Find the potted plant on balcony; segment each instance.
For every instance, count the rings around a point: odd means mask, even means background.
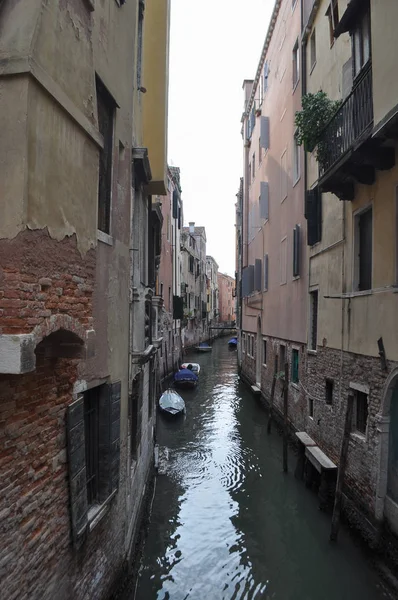
[[[321,142],[321,134],[328,123],[341,105],[341,100],[334,101],[329,98],[326,93],[321,90],[314,94],[310,93],[304,95],[302,99],[302,110],[296,112],[295,119],[295,124],[297,128],[296,139],[298,145],[304,145],[304,149],[310,153],[317,149],[316,157],[317,161],[321,163],[324,156],[324,148]]]

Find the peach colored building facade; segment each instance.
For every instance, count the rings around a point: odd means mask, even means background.
[[[281,363],[295,361],[295,367],[304,375],[306,337],[307,262],[305,256],[306,221],[304,215],[304,175],[302,149],[295,142],[295,112],[301,108],[300,53],[300,34],[301,28],[300,3],[289,0],[276,1],[254,80],[245,80],[243,85],[245,104],[242,119],[242,131],[244,143],[244,176],[242,218],[242,312],[241,347],[242,373],[268,397],[276,358]],[[294,389],[295,405],[306,399],[298,386]]]
[[[219,295],[219,319],[221,322],[234,321],[236,317],[235,312],[235,279],[225,274],[219,272],[217,275]]]

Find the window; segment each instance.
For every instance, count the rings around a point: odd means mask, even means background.
[[[293,139],[293,186],[300,178],[300,148],[297,142],[297,132],[296,132]]]
[[[96,77],[97,113],[98,111],[98,128],[104,140],[104,146],[99,153],[99,174],[98,197],[98,229],[108,234],[110,233],[111,197],[112,175],[113,149],[113,131],[114,125],[115,103],[113,99],[99,78]]]
[[[280,370],[284,372],[285,367],[286,353],[286,347],[284,344],[280,344],[279,349],[279,366]]]
[[[370,13],[368,9],[358,21],[355,28],[352,33],[352,38],[353,50],[352,54],[354,59],[354,77],[357,76],[370,59],[371,49],[370,26]]]
[[[263,340],[263,364],[266,365],[267,361],[267,342],[264,338]]]
[[[372,229],[373,225],[372,214],[372,208],[371,207],[362,211],[355,216],[354,224],[355,230],[355,238],[354,242],[355,250],[354,275],[354,288],[359,291],[364,291],[372,289]]]
[[[162,281],[160,284],[160,295],[163,299],[163,286],[164,288]]]
[[[368,395],[364,392],[355,389],[354,394],[354,429],[360,433],[365,435],[366,431],[368,415]]]
[[[253,153],[252,164],[252,176],[254,180],[255,174],[255,153]]]
[[[282,285],[287,283],[287,239],[286,237],[281,241],[280,254],[280,284]]]
[[[297,349],[292,349],[292,353],[291,380],[294,384],[299,382],[299,350]]]
[[[325,401],[327,405],[332,405],[333,403],[333,392],[334,384],[333,380],[329,379],[326,379],[325,384]]]
[[[312,397],[310,395],[308,398],[308,405],[309,415],[312,419],[314,416],[314,401]]]
[[[254,335],[252,335],[250,336],[251,344],[250,353],[251,357],[254,357]]]
[[[269,273],[268,264],[268,254],[265,254],[264,257],[264,291],[268,291],[268,271]]]
[[[312,351],[317,349],[317,335],[318,313],[318,290],[314,291],[310,292],[310,319],[309,323],[310,327],[309,336],[309,347]]]
[[[100,406],[99,398],[102,385],[87,391],[84,395],[84,423],[85,445],[86,469],[87,501],[89,507],[98,501],[99,487],[99,404]]]
[[[143,31],[144,9],[144,0],[139,0],[139,14],[138,27],[137,50],[137,88],[139,91],[141,87],[142,71],[142,67]]]
[[[248,172],[248,183],[250,187],[251,184],[251,172],[252,166],[251,168],[251,163],[249,163]]]
[[[307,220],[307,244],[311,246],[321,241],[322,237],[322,194],[320,191],[318,185],[316,187],[306,192],[305,209],[305,217]]]
[[[293,277],[298,277],[300,274],[300,246],[301,234],[300,225],[296,225],[293,231]]]
[[[246,352],[246,335],[244,332],[242,335],[242,351],[244,355]]]
[[[172,307],[171,304],[171,288],[169,285],[168,292],[168,307],[170,311]]]
[[[334,32],[339,22],[338,0],[332,0],[326,14],[328,18],[329,22],[330,47],[334,45]]]
[[[280,176],[281,201],[282,201],[287,197],[288,193],[288,181],[287,176],[288,178],[287,169],[287,151],[285,150],[281,157]]]
[[[316,33],[315,29],[314,29],[311,35],[310,40],[310,66],[311,70],[313,69],[316,63]]]
[[[295,88],[298,83],[300,76],[300,64],[299,51],[299,47],[298,40],[297,40],[294,46],[293,51],[293,89],[296,89]]]

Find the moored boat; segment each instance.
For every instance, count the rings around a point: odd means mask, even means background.
[[[236,349],[237,347],[238,342],[237,337],[233,337],[228,341],[228,345],[229,349]]]
[[[194,373],[198,375],[199,375],[200,371],[200,365],[197,363],[185,363],[181,365],[181,369],[188,369],[190,365],[191,369],[190,370]]]
[[[179,414],[185,413],[185,403],[182,397],[174,390],[168,388],[161,396],[159,400],[159,407],[161,411],[172,416],[175,416]]]
[[[212,347],[207,343],[200,343],[199,345],[195,347],[196,350],[200,352],[208,352],[212,350]]]
[[[178,387],[182,388],[189,389],[196,387],[198,380],[198,376],[192,370],[188,369],[181,369],[175,373],[174,378],[174,384]]]

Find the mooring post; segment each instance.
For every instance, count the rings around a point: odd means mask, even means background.
[[[336,541],[337,539],[340,522],[342,491],[344,482],[347,459],[353,410],[353,395],[348,396],[345,420],[345,423],[341,447],[340,458],[337,481],[336,486],[335,497],[331,528],[330,539],[332,541]]]
[[[283,471],[286,472],[288,471],[288,399],[289,377],[289,365],[286,361],[284,372],[284,421],[283,444]]]
[[[267,428],[267,433],[270,434],[271,432],[272,410],[273,412],[273,403],[275,391],[276,379],[278,364],[278,357],[279,356],[275,355],[274,362],[274,370],[272,382],[270,401],[269,414]]]

